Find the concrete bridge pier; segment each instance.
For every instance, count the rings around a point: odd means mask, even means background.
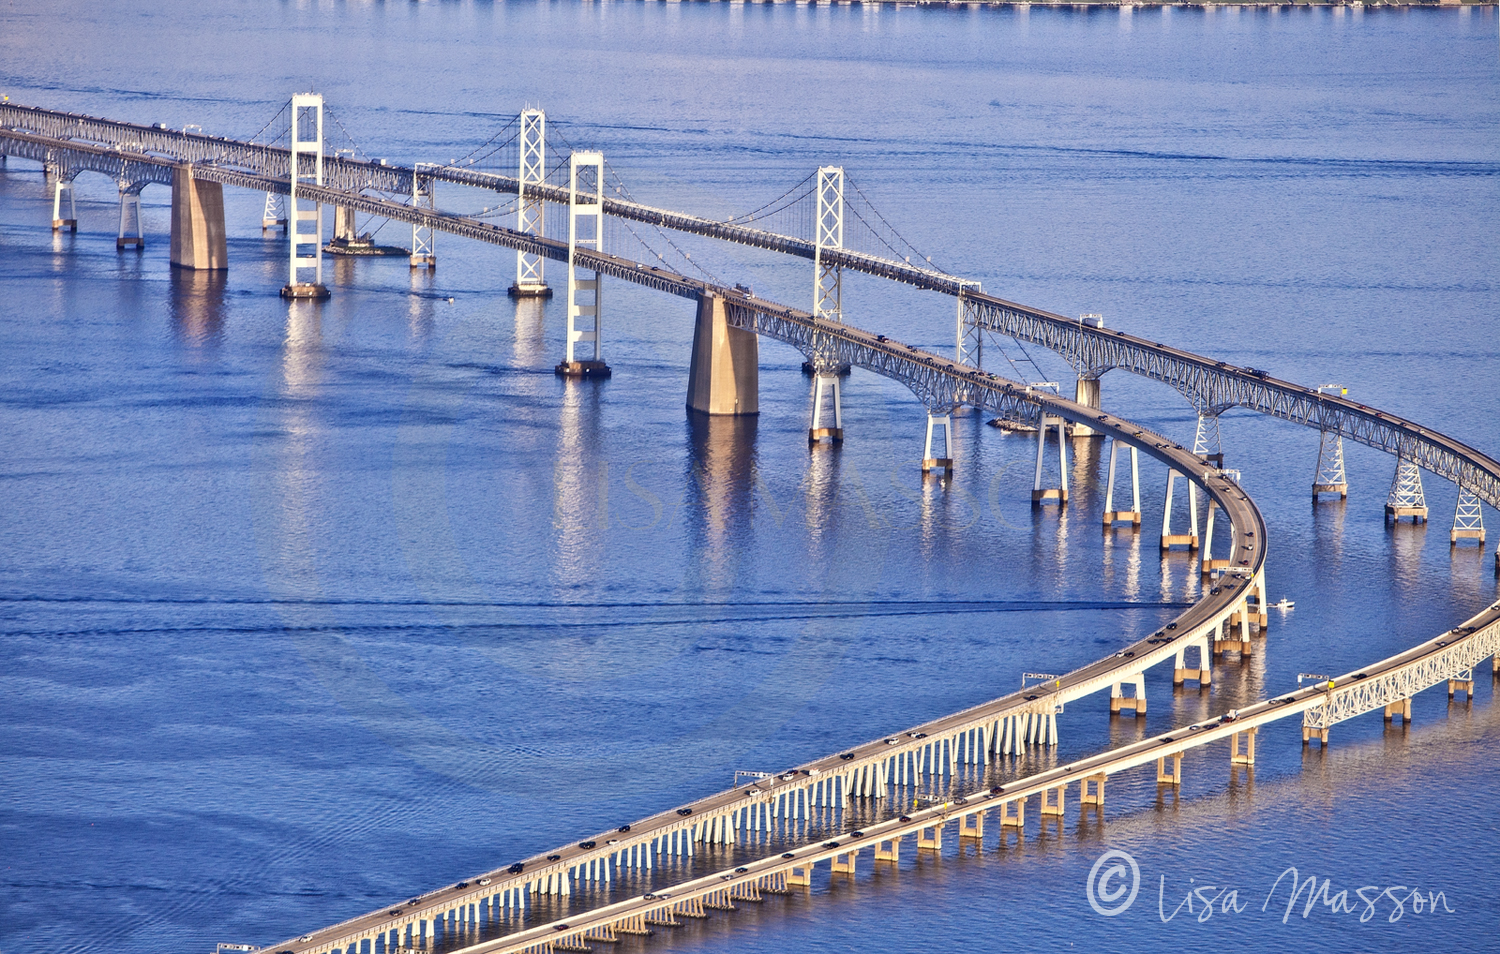
[[[1189,532],[1185,534],[1172,534],[1171,529],[1175,484],[1177,479],[1183,476],[1169,469],[1166,489],[1160,547],[1163,551],[1170,550],[1172,546],[1185,545],[1192,552],[1198,550],[1200,543],[1198,533],[1197,499],[1192,483],[1188,480]]]
[[[72,178],[59,173],[54,180],[52,227],[53,231],[67,230],[71,232],[77,232],[76,197]],[[63,215],[64,199],[66,194],[67,216]]]
[[[1126,696],[1122,693],[1126,680],[1113,683],[1111,687],[1110,710],[1112,716],[1117,715],[1127,708],[1132,710],[1134,717],[1145,717],[1147,710],[1144,673],[1138,673],[1129,679],[1129,683],[1133,688],[1133,696]]]
[[[1201,549],[1201,576],[1209,576],[1216,570],[1226,569],[1231,566],[1235,543],[1234,529],[1231,523],[1229,535],[1229,548],[1225,558],[1213,559],[1212,554],[1215,513],[1218,508],[1217,502],[1210,496],[1207,500],[1207,509]]]
[[[1120,445],[1118,439],[1111,441],[1106,490],[1105,510],[1103,520],[1105,530],[1112,529],[1116,523],[1129,522],[1133,531],[1138,531],[1141,521],[1138,455],[1138,448],[1133,445],[1126,445],[1130,454],[1130,466],[1132,507],[1128,510],[1114,510],[1114,488],[1118,453]]]
[[[937,416],[930,408],[927,414],[926,436],[922,464],[922,473],[926,474],[935,471],[939,471],[945,474],[951,474],[953,470],[953,445],[951,415],[951,410]],[[938,457],[933,455],[933,438],[935,427],[941,427],[943,432],[943,448],[944,456]]]
[[[1032,507],[1039,507],[1049,501],[1056,501],[1059,507],[1066,506],[1068,498],[1068,476],[1067,449],[1065,437],[1065,422],[1063,418],[1042,412],[1039,417],[1037,432],[1037,446],[1034,481],[1032,496]],[[1043,470],[1046,435],[1049,427],[1055,427],[1058,441],[1059,488],[1043,488]]]
[[[687,406],[690,411],[711,415],[741,416],[758,414],[758,335],[727,324],[724,298],[714,295],[703,295],[699,300],[693,338],[687,394]]]
[[[194,179],[192,164],[182,164],[173,169],[170,245],[170,261],[173,266],[196,270],[222,270],[228,268],[223,191],[222,184]]]
[[[120,209],[116,247],[118,252],[131,245],[142,251],[144,244],[144,236],[141,214],[140,191],[144,184],[127,184],[120,186]]]
[[[1075,402],[1097,410],[1102,407],[1101,383],[1099,378],[1079,374],[1075,389]],[[1070,425],[1071,436],[1078,438],[1104,437],[1103,433],[1083,423],[1075,422]]]
[[[1182,686],[1187,680],[1193,680],[1199,683],[1200,690],[1209,688],[1212,682],[1211,655],[1208,636],[1205,635],[1177,648],[1173,678],[1173,686]],[[1198,666],[1194,668],[1187,667],[1187,654],[1189,650],[1196,650]]]
[[[826,437],[834,444],[843,442],[844,437],[842,425],[840,388],[839,375],[834,371],[818,370],[814,375],[812,390],[812,417],[808,435],[809,444],[816,444]],[[831,398],[833,427],[825,426],[827,422],[823,415],[824,396],[827,392]]]

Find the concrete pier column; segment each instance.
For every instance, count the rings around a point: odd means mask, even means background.
[[[1040,814],[1061,816],[1065,815],[1065,809],[1067,785],[1065,783],[1054,788],[1043,789],[1040,810]]]
[[[929,410],[927,416],[926,436],[921,470],[924,474],[935,471],[951,474],[953,470],[953,449],[951,413],[938,415]],[[943,432],[943,457],[933,456],[933,438],[935,427],[941,427]]]
[[[1112,715],[1118,714],[1124,709],[1131,709],[1137,718],[1146,715],[1147,705],[1144,682],[1144,674],[1138,674],[1130,680],[1134,688],[1134,696],[1126,697],[1122,692],[1125,681],[1117,682],[1111,686],[1110,710]]]
[[[1114,504],[1114,489],[1117,459],[1120,443],[1116,438],[1111,443],[1106,490],[1105,511],[1103,517],[1103,523],[1106,530],[1121,522],[1128,522],[1133,530],[1138,530],[1141,522],[1141,513],[1139,483],[1138,448],[1133,445],[1126,445],[1130,455],[1131,492],[1132,506],[1130,510],[1116,510]]]
[[[171,234],[170,238],[170,261],[173,266],[197,270],[223,270],[228,268],[225,219],[222,184],[194,179],[192,164],[182,164],[173,169]]]
[[[1228,548],[1225,558],[1217,559],[1212,557],[1213,536],[1215,516],[1218,506],[1211,496],[1208,500],[1201,550],[1201,576],[1210,576],[1214,570],[1225,569],[1231,566],[1236,543],[1231,524]]]
[[[1100,379],[1096,377],[1078,376],[1075,392],[1075,402],[1091,408],[1100,408],[1102,404]],[[1102,433],[1083,423],[1074,422],[1071,426],[1071,435],[1076,438],[1103,437]]]
[[[1196,508],[1196,499],[1191,482],[1188,481],[1188,496],[1190,504],[1190,525],[1189,532],[1185,534],[1172,534],[1171,523],[1176,480],[1181,476],[1175,471],[1169,471],[1166,489],[1160,548],[1165,551],[1176,545],[1186,545],[1192,552],[1199,548]]]
[[[1253,726],[1242,732],[1236,732],[1231,735],[1231,764],[1238,764],[1253,765],[1255,760],[1256,740],[1259,728]]]
[[[1084,806],[1093,805],[1100,806],[1104,805],[1104,798],[1106,775],[1102,773],[1080,779],[1080,804]]]
[[[729,325],[726,318],[725,299],[715,295],[702,295],[699,300],[692,346],[686,406],[692,411],[712,415],[758,415],[758,335]]]
[[[1044,410],[1039,415],[1037,434],[1037,447],[1032,506],[1037,508],[1047,501],[1055,501],[1060,506],[1065,506],[1068,499],[1068,472],[1066,442],[1064,432],[1065,422],[1063,418],[1047,414]],[[1043,488],[1043,474],[1045,443],[1048,428],[1055,426],[1057,435],[1059,452],[1059,486],[1055,488]]]
[[[120,189],[120,209],[116,247],[118,252],[128,246],[133,246],[138,250],[143,249],[144,239],[139,188],[127,186]]]
[[[346,244],[357,239],[357,229],[354,210],[343,206],[335,206],[334,213],[334,226],[333,241]]]
[[[65,179],[60,175],[54,179],[52,229],[54,231],[67,230],[73,232],[77,231],[76,197],[72,178]]]
[[[808,434],[809,443],[814,445],[826,437],[836,444],[843,441],[840,386],[839,375],[835,372],[816,372],[814,376],[812,391],[812,419]],[[823,416],[823,401],[825,390],[831,390],[833,421],[833,427],[823,426],[826,422]]]

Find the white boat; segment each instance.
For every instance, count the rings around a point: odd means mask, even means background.
[[[1294,609],[1295,603],[1284,597],[1278,602],[1270,605],[1274,606],[1273,607],[1284,611]]]

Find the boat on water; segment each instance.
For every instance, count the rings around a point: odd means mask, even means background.
[[[1283,611],[1293,609],[1295,605],[1295,602],[1283,597],[1279,602],[1271,604],[1272,607],[1279,609]]]

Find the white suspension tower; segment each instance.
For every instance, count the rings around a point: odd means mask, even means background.
[[[544,234],[545,202],[537,196],[528,197],[527,187],[541,184],[545,178],[545,114],[542,110],[527,108],[520,114],[520,125],[517,230],[522,233],[540,235]],[[517,279],[509,289],[509,295],[514,298],[551,297],[553,292],[544,280],[544,258],[522,251],[517,251]]]
[[[322,248],[323,212],[321,202],[308,205],[299,196],[299,186],[324,185],[323,97],[315,92],[293,95],[290,140],[290,192],[287,205],[289,246],[289,282],[281,291],[282,297],[292,299],[321,299],[329,297],[329,291],[322,281]],[[311,245],[312,254],[300,254],[299,247]],[[311,281],[306,281],[300,273],[305,270],[311,271]],[[303,231],[304,223],[313,223],[313,232]]]
[[[432,271],[436,266],[435,241],[435,229],[414,223],[412,227],[412,246],[409,262],[411,268],[425,268]],[[411,206],[421,209],[435,210],[435,187],[436,179],[430,174],[421,174],[422,167],[436,168],[436,164],[424,163],[415,163],[413,167]]]
[[[611,372],[601,357],[601,280],[599,272],[579,268],[576,255],[580,248],[602,251],[604,224],[603,199],[604,160],[600,152],[573,152],[570,158],[569,246],[568,263],[568,323],[565,361],[555,368],[556,374],[572,377],[607,377]],[[579,357],[576,347],[579,342],[592,343],[591,358]]]
[[[824,323],[842,324],[841,291],[841,266],[824,260],[824,249],[842,249],[844,233],[844,169],[828,166],[817,169],[814,271],[815,275],[813,315],[815,324]],[[831,339],[814,334],[814,353],[810,356],[813,374],[812,415],[808,442],[815,443],[826,437],[837,444],[843,440],[838,364],[832,352]],[[825,391],[831,391],[833,427],[826,427],[822,414]]]

